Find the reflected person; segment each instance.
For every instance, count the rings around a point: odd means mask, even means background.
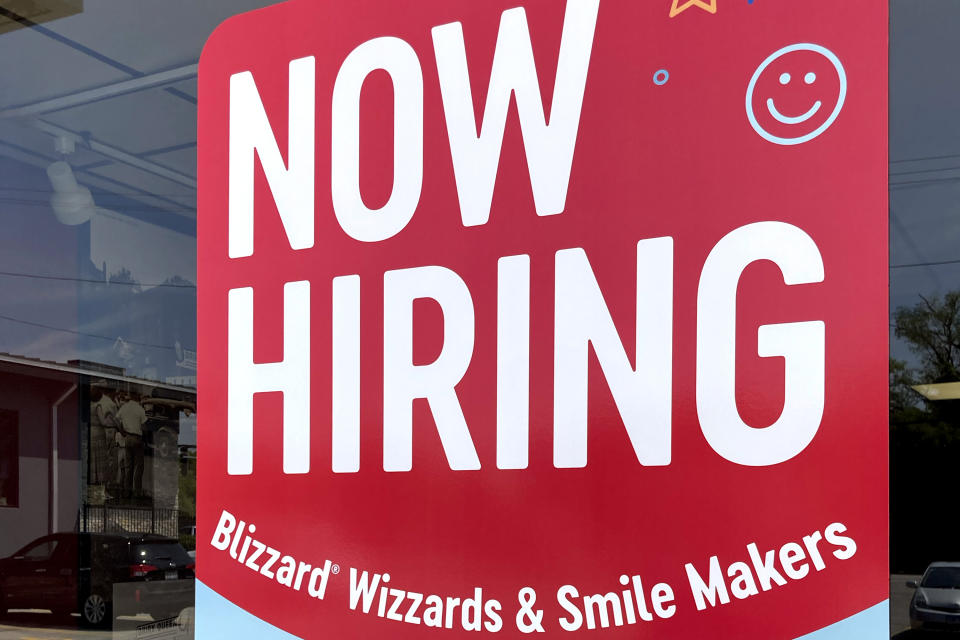
[[[139,393],[130,393],[127,399],[118,410],[117,415],[123,442],[122,456],[123,464],[123,490],[125,496],[141,497],[142,492],[142,480],[144,469],[144,454],[143,427],[147,420],[147,416],[139,400]]]
[[[89,485],[104,485],[108,483],[109,475],[109,450],[103,423],[97,409],[102,397],[102,390],[93,386],[91,390],[89,445]]]
[[[122,478],[120,474],[119,455],[117,436],[118,432],[117,413],[118,407],[113,398],[113,390],[109,388],[103,388],[97,401],[93,406],[91,412],[91,424],[98,424],[102,426],[106,451],[105,474],[104,482],[107,486],[106,498],[110,498],[109,491],[115,491],[117,486],[122,485]]]

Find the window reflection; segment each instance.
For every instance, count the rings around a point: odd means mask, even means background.
[[[960,4],[952,0],[891,1],[890,110],[890,313],[891,358],[890,363],[891,635],[898,638],[936,638],[939,630],[960,630],[960,589],[950,585],[960,569],[960,544],[954,531],[953,502],[956,463],[960,458],[960,246],[960,133],[955,117],[960,104],[960,43],[953,35],[960,24]],[[931,630],[930,634],[910,630],[911,626]]]
[[[63,628],[91,627],[82,637],[191,638],[194,575],[196,456],[196,66],[205,38],[228,16],[269,4],[261,0],[134,2],[118,0],[0,0],[0,277],[0,619],[0,637],[64,638]]]
[[[30,630],[30,637],[63,637],[50,631],[86,621],[107,629],[142,630],[141,638],[175,628],[189,636],[189,590],[173,588],[191,583],[195,531],[196,401],[195,185],[196,63],[205,37],[227,16],[268,4],[260,0],[142,2],[65,0],[0,3],[0,211],[5,228],[0,237],[0,487],[0,612],[0,629]],[[952,520],[953,468],[960,456],[960,133],[955,121],[960,105],[959,3],[954,0],[891,1],[891,322],[890,376],[892,633],[905,638],[920,599],[927,606],[936,562],[960,558]],[[156,611],[130,604],[154,599]]]

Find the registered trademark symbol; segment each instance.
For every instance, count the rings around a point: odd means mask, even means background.
[[[333,564],[331,568],[332,574],[336,575],[340,573],[340,566],[337,564]]]

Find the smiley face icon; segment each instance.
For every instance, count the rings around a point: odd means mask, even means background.
[[[746,95],[746,110],[749,121],[756,133],[768,141],[780,145],[798,145],[818,137],[833,124],[843,107],[847,91],[847,77],[842,63],[832,51],[816,44],[798,43],[780,49],[765,59],[755,71],[749,83]]]

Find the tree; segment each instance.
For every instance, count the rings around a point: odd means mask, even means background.
[[[905,362],[892,358],[889,362],[889,401],[892,423],[897,421],[895,417],[916,409],[920,400],[919,395],[911,388],[915,383],[911,373]]]
[[[897,572],[920,572],[930,561],[953,557],[956,547],[952,513],[942,507],[953,499],[957,462],[960,458],[960,401],[929,401],[910,387],[919,383],[960,382],[960,291],[940,296],[922,297],[916,305],[900,307],[893,312],[895,335],[906,342],[918,359],[916,370],[899,360],[890,359],[890,422],[891,568]]]
[[[112,284],[122,284],[131,285],[130,289],[136,292],[140,292],[140,283],[134,278],[132,273],[125,267],[121,267],[120,270],[112,274],[108,278],[108,282]]]
[[[921,368],[919,372],[923,383],[960,382],[960,291],[954,291],[946,294],[942,299],[938,296],[927,298],[921,295],[921,301],[912,307],[900,307],[894,312],[895,332],[897,337],[906,340],[912,351],[920,358]]]

